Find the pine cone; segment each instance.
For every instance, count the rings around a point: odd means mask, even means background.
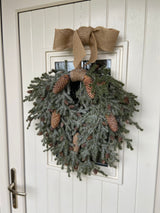
[[[74,152],[78,152],[79,150],[78,141],[78,137],[79,133],[76,133],[73,137],[74,151]]]
[[[43,135],[43,132],[41,131],[36,134],[40,136]]]
[[[107,152],[105,156],[106,158],[107,160],[110,156],[109,152],[108,154]]]
[[[99,172],[97,171],[99,170],[95,169],[93,171],[95,175]]]
[[[59,124],[60,120],[60,114],[55,112],[57,111],[55,109],[52,113],[51,120],[51,126],[54,130]]]
[[[69,105],[69,108],[72,109],[76,106],[73,105]]]
[[[65,123],[61,122],[60,127],[63,128],[64,124]]]
[[[68,83],[69,81],[69,77],[66,73],[65,75],[61,76],[56,83],[53,88],[53,93],[56,94],[62,91]]]
[[[118,141],[119,143],[122,142],[123,138],[122,137],[118,137]]]
[[[88,94],[88,96],[92,99],[93,99],[95,95],[96,94],[92,93],[92,86],[91,85],[93,82],[92,78],[86,75],[85,74],[83,82],[86,88],[86,90]]]
[[[33,91],[34,90],[28,90],[27,93],[31,94]]]
[[[64,100],[64,104],[68,106],[69,104],[67,100]]]
[[[106,82],[104,81],[102,82],[97,82],[97,85],[100,86],[104,85]]]
[[[102,164],[105,164],[106,163],[105,160],[102,160]]]
[[[115,132],[118,130],[118,125],[116,119],[113,114],[109,114],[111,115],[106,115],[106,118],[109,126],[112,131]]]
[[[87,139],[87,140],[91,140],[93,138],[91,134]]]
[[[78,169],[78,165],[75,165],[74,169],[77,170]]]
[[[70,146],[69,149],[71,151],[73,151],[73,147]]]
[[[129,98],[128,97],[124,97],[124,102],[125,104],[129,104]]]
[[[86,143],[85,143],[81,145],[82,148],[86,147]]]
[[[60,141],[63,141],[64,137],[62,135],[60,138]]]

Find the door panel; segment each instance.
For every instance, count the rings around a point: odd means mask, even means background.
[[[90,2],[86,2],[47,8],[19,13],[19,19],[21,71],[22,79],[18,78],[20,74],[16,60],[11,59],[15,49],[15,39],[10,46],[11,50],[14,49],[11,55],[8,42],[11,40],[7,33],[12,33],[15,38],[17,29],[5,25],[4,30],[5,37],[6,75],[9,128],[9,138],[11,162],[11,166],[16,168],[19,163],[19,159],[22,159],[20,171],[23,171],[23,161],[22,157],[23,150],[22,135],[24,130],[25,174],[27,195],[26,204],[28,213],[81,213],[101,213],[109,212],[112,213],[153,213],[157,155],[159,129],[158,117],[159,111],[158,86],[159,73],[158,70],[160,63],[156,56],[160,53],[160,43],[158,39],[160,36],[160,30],[156,27],[160,22],[160,18],[157,13],[160,8],[159,0],[138,1],[126,0],[91,0]],[[123,180],[123,184],[112,183],[99,179],[83,177],[83,181],[79,181],[74,174],[69,179],[66,172],[47,164],[47,153],[42,152],[44,148],[41,144],[41,137],[36,135],[33,123],[29,130],[26,130],[27,125],[25,121],[29,110],[32,104],[24,103],[23,116],[21,112],[21,89],[20,85],[22,82],[23,96],[24,98],[28,85],[33,78],[40,75],[46,70],[45,51],[52,51],[55,28],[71,28],[75,29],[81,26],[90,26],[96,27],[100,25],[106,27],[111,27],[120,30],[119,42],[129,40],[128,62],[127,89],[137,94],[141,103],[141,112],[134,117],[144,127],[145,131],[140,134],[135,128],[130,128],[131,132],[130,135],[133,140],[134,152],[124,149]],[[17,130],[13,129],[12,122],[17,118]],[[13,69],[12,74],[10,71],[11,65],[7,64],[9,56]],[[19,199],[21,213],[23,212],[21,199]],[[22,5],[17,1],[17,7],[22,9]],[[18,172],[18,177],[23,180],[21,172]],[[15,142],[15,137],[18,137],[17,146]],[[37,4],[42,4],[41,0],[37,0]],[[23,187],[23,181],[17,181]],[[23,118],[24,129],[21,122]],[[15,156],[13,149],[19,157]],[[14,9],[11,14],[13,19]],[[10,107],[13,101],[13,109]],[[10,24],[16,20],[10,21]],[[7,18],[4,17],[6,23]]]
[[[107,25],[108,27],[118,29],[120,31],[118,39],[118,41],[123,41],[125,39],[126,21],[126,12],[127,10],[126,5],[127,5],[125,0],[119,0],[121,1],[115,0],[109,0],[108,2],[107,19]]]
[[[140,93],[141,81],[141,74],[143,63],[142,59],[143,55],[144,42],[145,14],[146,13],[145,8],[146,6],[145,1],[139,1],[137,7],[137,1],[128,0],[126,6],[126,14],[125,21],[126,19],[125,32],[125,36],[129,43],[128,64],[128,68],[127,87],[129,91],[134,91],[134,93],[138,95],[138,99],[141,103],[142,101]],[[129,149],[125,149],[124,160],[124,174],[123,178],[124,178],[123,186],[119,186],[119,194],[118,207],[120,212],[126,211],[131,213],[135,212],[135,205],[136,200],[135,199],[137,187],[137,180],[138,154],[138,147],[140,142],[142,142],[139,136],[139,132],[135,130],[132,126],[130,129],[130,134],[133,141],[134,150],[132,153]],[[141,111],[135,115],[135,120],[141,123],[140,118]],[[126,193],[129,196],[126,203]],[[139,108],[142,109],[142,103]]]
[[[138,159],[137,184],[136,207],[136,212],[140,213],[144,210],[150,212],[154,211],[153,207],[155,196],[150,197],[150,193],[153,194],[155,193],[155,188],[156,174],[155,172],[157,167],[158,155],[158,146],[160,126],[159,120],[160,110],[160,97],[158,101],[157,98],[159,96],[160,86],[159,82],[160,78],[159,66],[160,60],[159,61],[160,49],[160,42],[157,43],[160,31],[157,27],[160,23],[159,9],[160,7],[160,1],[156,1],[153,3],[152,1],[148,1],[146,8],[146,22],[144,34],[145,34],[144,41],[142,72],[141,93],[142,107],[141,118],[145,131],[144,133],[139,135],[140,141],[138,148]],[[140,201],[140,197],[144,196],[144,192],[146,188],[148,182],[147,192],[144,199]],[[148,209],[144,208],[146,201],[148,204]]]
[[[52,166],[52,173],[51,171],[51,167],[47,167],[46,154],[42,152],[41,141],[40,143],[41,138],[36,136],[33,124],[30,130],[26,130],[26,122],[24,122],[25,128],[24,130],[25,134],[25,147],[26,153],[25,157],[26,165],[26,184],[29,188],[27,199],[27,208],[29,212],[33,207],[35,212],[38,208],[38,212],[45,212],[48,206],[48,212],[52,212],[52,203],[55,203],[56,207],[54,211],[69,212],[73,209],[74,212],[98,212],[102,208],[101,203],[103,194],[103,200],[105,200],[105,196],[109,196],[105,191],[102,195],[102,182],[98,180],[91,180],[84,177],[82,182],[79,182],[74,174],[72,178],[68,178],[66,173],[62,171],[59,171],[59,176]],[[21,47],[22,69],[23,96],[25,96],[28,85],[33,76],[38,76],[45,71],[45,51],[52,50],[54,28],[58,27],[61,28],[66,27],[77,28],[77,26],[88,25],[90,17],[81,20],[76,17],[76,12],[78,5],[80,10],[78,16],[83,17],[83,12],[84,4],[88,7],[88,14],[89,12],[89,4],[87,3],[59,7],[49,8],[48,9],[22,13],[20,15],[20,39]],[[111,200],[105,201],[105,207],[103,211],[114,209],[111,211],[114,212],[117,207],[117,201],[115,198],[117,195],[117,185],[109,185],[109,188],[113,188],[110,192],[110,196],[113,198],[114,206],[108,205]],[[106,8],[100,6],[96,9],[94,1],[93,7],[91,4],[91,13],[95,14],[106,13]],[[58,183],[53,182],[56,191],[52,192],[50,188],[50,182],[53,174],[54,174],[54,178],[58,179]],[[32,104],[24,104],[24,121],[27,116],[27,112]],[[56,197],[57,193],[59,201],[58,203],[52,200]],[[45,200],[44,201],[44,196],[50,198]],[[96,20],[96,15],[91,20]],[[54,24],[51,20],[55,20],[55,27]],[[56,13],[58,17],[54,17]],[[94,197],[90,196],[94,193]],[[73,20],[73,13],[75,18]],[[27,71],[30,70],[31,74]],[[36,192],[32,191],[36,190]]]

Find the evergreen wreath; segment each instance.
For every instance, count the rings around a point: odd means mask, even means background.
[[[136,106],[139,105],[134,94],[126,92],[123,88],[123,83],[113,78],[110,74],[110,69],[93,65],[87,72],[84,70],[75,71],[80,74],[79,81],[76,78],[71,80],[71,76],[75,73],[74,71],[69,74],[67,70],[53,70],[48,73],[44,73],[41,77],[34,78],[29,86],[28,94],[23,101],[33,101],[33,107],[30,111],[27,119],[28,123],[28,129],[34,119],[36,122],[36,130],[38,130],[38,135],[43,135],[42,144],[46,147],[46,151],[50,150],[55,157],[57,164],[62,166],[62,170],[66,166],[69,177],[71,172],[77,171],[77,177],[81,180],[81,174],[90,175],[99,172],[106,176],[107,174],[103,172],[97,162],[112,167],[116,167],[116,162],[118,162],[118,149],[122,149],[122,144],[126,143],[128,148],[133,150],[132,144],[132,140],[126,137],[126,134],[130,131],[125,127],[129,124],[134,125],[139,129],[142,130],[138,124],[132,120],[133,114],[137,110]]]

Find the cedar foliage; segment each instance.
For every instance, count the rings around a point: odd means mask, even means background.
[[[24,100],[33,102],[33,107],[30,111],[27,119],[28,123],[28,129],[34,119],[36,122],[36,128],[41,135],[43,135],[42,144],[46,147],[46,151],[50,150],[55,157],[57,164],[67,168],[68,176],[73,171],[77,172],[77,177],[81,180],[82,174],[91,175],[95,171],[106,175],[97,164],[97,161],[103,164],[106,164],[111,167],[116,167],[116,163],[119,161],[118,156],[118,149],[122,149],[122,144],[126,143],[129,149],[133,150],[132,144],[132,140],[127,137],[129,131],[127,128],[127,124],[134,125],[139,129],[142,130],[137,123],[132,120],[134,111],[138,111],[136,107],[139,105],[134,94],[126,92],[123,88],[124,84],[110,76],[110,70],[103,67],[92,66],[87,72],[87,75],[92,78],[92,94],[94,94],[94,99],[90,98],[87,93],[85,84],[81,81],[79,88],[75,94],[74,99],[72,93],[72,82],[68,83],[62,91],[55,95],[52,91],[58,79],[65,74],[68,75],[67,71],[52,70],[49,74],[45,73],[39,78],[34,78],[28,88],[29,90],[27,95]],[[57,128],[53,129],[51,126],[51,115],[54,110],[60,114],[60,122]],[[113,115],[115,118],[118,126],[117,131],[112,131],[112,129],[107,122],[106,115]],[[75,135],[77,136],[76,143],[73,140]],[[76,150],[75,144],[78,148]]]

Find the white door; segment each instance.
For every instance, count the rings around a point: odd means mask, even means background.
[[[160,17],[159,13],[160,9],[160,0],[94,0],[65,5],[65,3],[70,1],[63,1],[38,0],[34,1],[14,0],[2,0],[4,48],[7,101],[9,152],[10,168],[16,168],[17,177],[18,191],[27,191],[26,199],[23,197],[18,197],[18,209],[12,208],[12,212],[22,213],[26,212],[31,213],[130,213],[154,213],[154,207],[156,175],[158,152],[159,120],[159,94],[160,88],[159,83],[160,77],[159,72],[160,62],[159,58],[160,52]],[[73,173],[70,179],[65,172],[55,165],[51,155],[43,152],[43,148],[40,141],[42,139],[37,135],[33,125],[29,130],[26,130],[26,122],[27,112],[31,106],[30,104],[23,104],[22,100],[26,92],[28,84],[35,76],[39,76],[51,66],[48,60],[57,56],[52,51],[55,28],[71,28],[75,29],[81,26],[101,26],[113,28],[120,30],[116,53],[111,57],[111,69],[118,73],[117,78],[120,78],[119,72],[125,73],[124,81],[128,90],[136,94],[141,104],[140,111],[135,118],[145,130],[141,133],[134,128],[130,128],[131,131],[130,136],[133,140],[134,151],[132,152],[125,148],[123,153],[121,153],[121,163],[116,171],[110,171],[110,177],[104,178],[98,176],[86,177],[80,182]],[[62,59],[64,54],[60,53]]]

